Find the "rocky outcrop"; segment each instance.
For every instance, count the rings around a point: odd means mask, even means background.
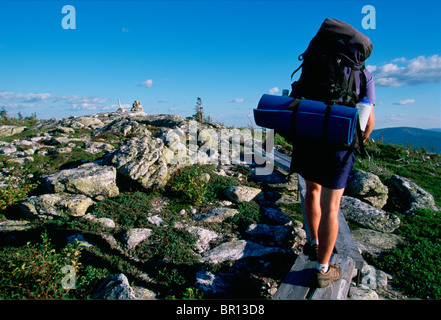
[[[135,137],[122,144],[119,148],[107,157],[106,157],[104,164],[114,166],[118,172],[131,179],[136,181],[148,190],[154,187],[161,187],[165,185],[173,172],[178,168],[175,166],[168,166],[170,158],[166,156],[168,149],[164,146],[164,142],[158,138],[152,138],[150,134],[147,134]]]
[[[190,123],[177,115],[146,115],[136,101],[131,111],[112,112],[95,115],[38,121],[33,129],[39,133],[31,138],[0,142],[0,153],[8,164],[17,163],[29,165],[40,156],[66,157],[80,149],[95,160],[73,162],[63,169],[40,177],[42,194],[33,195],[20,202],[19,207],[26,217],[48,219],[64,217],[85,223],[91,223],[97,234],[68,234],[70,241],[78,240],[86,247],[116,252],[128,262],[135,262],[139,266],[143,264],[141,251],[153,244],[159,233],[189,232],[196,241],[191,245],[179,244],[190,250],[198,264],[217,265],[210,271],[202,269],[195,274],[195,285],[209,295],[226,292],[239,276],[234,273],[241,269],[249,282],[251,271],[260,268],[267,270],[272,264],[271,257],[277,256],[277,265],[269,273],[280,270],[280,261],[288,261],[301,250],[306,240],[306,234],[302,223],[291,219],[289,207],[298,205],[297,180],[276,169],[271,175],[257,176],[252,165],[249,176],[244,169],[235,171],[230,159],[239,159],[241,149],[230,149],[228,153],[222,153],[222,146],[229,146],[234,139],[248,143],[252,137],[249,133],[236,130],[227,130],[221,135],[219,130],[227,128],[213,123]],[[182,167],[196,163],[210,163],[213,159],[222,161],[213,173],[253,183],[225,188],[221,194],[221,198],[203,208],[192,207],[169,212],[171,200],[162,195],[147,212],[139,212],[143,217],[139,226],[122,226],[118,220],[88,213],[89,208],[99,201],[117,196],[126,183],[135,182],[134,186],[148,192],[165,186],[173,174]],[[401,225],[396,216],[383,210],[385,202],[400,203],[399,195],[414,199],[400,208],[406,212],[427,203],[430,209],[433,203],[428,195],[407,181],[401,179],[402,183],[384,185],[377,176],[360,170],[355,170],[348,185],[347,193],[342,202],[342,210],[347,218],[363,227],[352,232],[361,251],[380,256],[384,252],[398,245],[403,239],[391,233]],[[125,274],[118,274],[103,282],[96,294],[96,299],[126,299],[149,298],[153,294],[141,295],[146,289],[130,286]],[[229,225],[229,218],[239,214],[239,203],[254,201],[260,206],[261,221],[244,226],[240,231]],[[0,222],[1,238],[13,239],[16,232],[27,232],[33,227],[30,219],[24,222]],[[19,183],[10,167],[0,168],[0,183]],[[273,295],[276,281],[262,278],[260,287],[270,287]],[[200,177],[202,183],[209,184],[216,180],[206,174]],[[364,281],[368,290],[372,290],[373,279]],[[170,263],[164,259],[157,263],[168,268]],[[403,191],[398,185],[407,185],[411,191]],[[362,278],[372,275],[373,271],[366,271]],[[239,267],[229,268],[236,263]],[[229,267],[223,269],[223,262]]]

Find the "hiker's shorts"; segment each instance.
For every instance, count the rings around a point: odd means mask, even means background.
[[[293,151],[292,156],[291,171],[300,174],[306,180],[318,183],[324,187],[331,189],[341,189],[346,187],[349,175],[352,170],[354,165],[355,157],[353,148],[344,150],[335,146],[309,140],[300,142],[296,140],[293,144]]]

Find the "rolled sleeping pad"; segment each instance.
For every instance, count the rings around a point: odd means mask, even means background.
[[[327,112],[328,106],[326,103],[312,100],[303,99],[298,106],[295,122],[295,135],[320,140],[326,139],[327,141],[346,145],[351,144],[354,136],[358,118],[358,109],[345,106],[333,105]],[[260,100],[257,107],[254,111],[255,122],[259,126],[274,129],[280,134],[286,136],[292,136],[292,118],[293,110],[285,110],[290,106],[294,99],[290,97],[264,94]]]

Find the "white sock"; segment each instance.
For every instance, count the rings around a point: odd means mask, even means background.
[[[323,271],[325,273],[327,272],[329,267],[329,263],[323,264],[321,264],[317,262],[316,269],[320,271]]]
[[[310,245],[313,246],[316,244],[318,245],[319,244],[319,240],[317,239],[312,239]]]

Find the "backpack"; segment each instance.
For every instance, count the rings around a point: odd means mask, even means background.
[[[371,55],[373,47],[370,39],[345,22],[329,18],[324,21],[316,35],[311,41],[305,52],[297,58],[303,63],[291,74],[291,79],[298,70],[303,69],[298,80],[293,82],[291,86],[292,90],[289,96],[297,99],[307,99],[325,102],[330,105],[335,104],[351,107],[355,107],[361,98],[365,97],[366,81],[366,77],[364,72],[365,64],[365,60]],[[361,133],[361,128],[357,132],[357,139],[354,139],[353,147],[359,150],[362,146]],[[355,77],[357,73],[360,77],[360,91],[357,95]],[[345,67],[349,67],[351,71],[348,80],[344,72]],[[363,149],[362,155],[365,153]]]

